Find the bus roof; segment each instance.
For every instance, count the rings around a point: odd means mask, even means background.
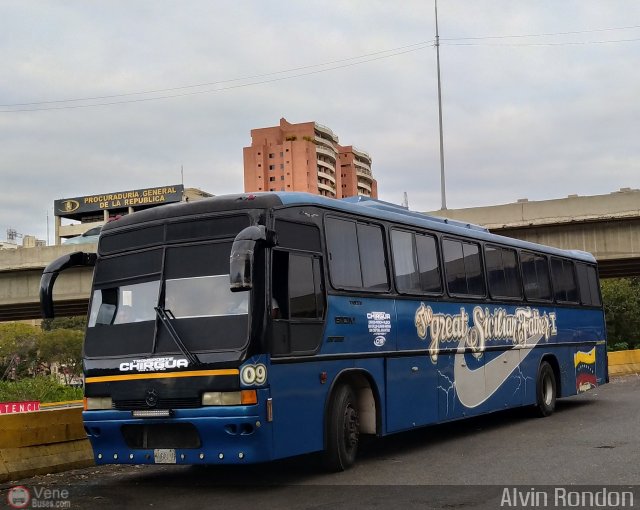
[[[425,228],[436,231],[469,237],[489,242],[504,244],[518,248],[539,251],[547,253],[591,262],[595,262],[593,255],[587,252],[578,250],[565,250],[548,246],[490,233],[487,228],[477,225],[430,215],[410,210],[398,205],[362,196],[345,198],[339,200],[301,192],[276,192],[284,205],[289,206],[310,204],[352,213],[367,217],[397,222]]]
[[[302,192],[259,192],[229,195],[222,195],[193,202],[182,202],[140,211],[108,223],[102,229],[103,233],[120,228],[158,220],[233,210],[250,209],[265,209],[292,206],[316,206],[358,215],[368,218],[390,221],[424,228],[440,232],[463,236],[525,249],[592,262],[596,259],[589,253],[576,250],[564,250],[490,233],[485,227],[430,215],[406,209],[398,205],[366,197],[351,197],[343,199],[335,199]]]

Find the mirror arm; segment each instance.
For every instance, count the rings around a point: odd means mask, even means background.
[[[40,288],[39,293],[40,297],[41,311],[44,318],[50,319],[54,318],[53,293],[53,288],[58,275],[62,272],[73,267],[92,267],[96,265],[97,253],[75,252],[60,257],[51,262],[44,270],[40,282]]]

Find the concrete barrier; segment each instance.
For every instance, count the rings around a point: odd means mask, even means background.
[[[94,462],[92,450],[82,423],[82,408],[72,408],[45,410],[36,412],[0,415],[0,482],[83,467],[91,466]]]
[[[612,376],[632,374],[636,374],[640,373],[640,349],[634,349],[636,350],[614,351],[608,353],[608,357],[609,375]]]

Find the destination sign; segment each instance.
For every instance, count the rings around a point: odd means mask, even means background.
[[[54,200],[54,210],[56,216],[74,216],[104,210],[167,204],[182,201],[184,190],[184,185],[171,185],[173,186],[158,187],[112,193]]]

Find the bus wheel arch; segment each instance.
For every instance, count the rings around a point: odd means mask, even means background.
[[[370,377],[365,371],[357,370],[348,370],[342,372],[334,379],[326,400],[324,418],[324,464],[330,471],[342,471],[350,467],[354,464],[361,434],[376,434],[380,429],[380,412],[379,397],[377,390]]]
[[[557,398],[560,393],[560,375],[559,366],[556,358],[551,355],[545,355],[542,358],[538,367],[536,382],[536,412],[541,417],[546,417],[550,415],[554,412]]]
[[[552,354],[546,354],[542,357],[541,362],[546,361],[550,365],[553,370],[555,378],[556,384],[556,395],[558,396],[562,395],[561,389],[561,375],[560,366],[558,361],[556,357]]]

